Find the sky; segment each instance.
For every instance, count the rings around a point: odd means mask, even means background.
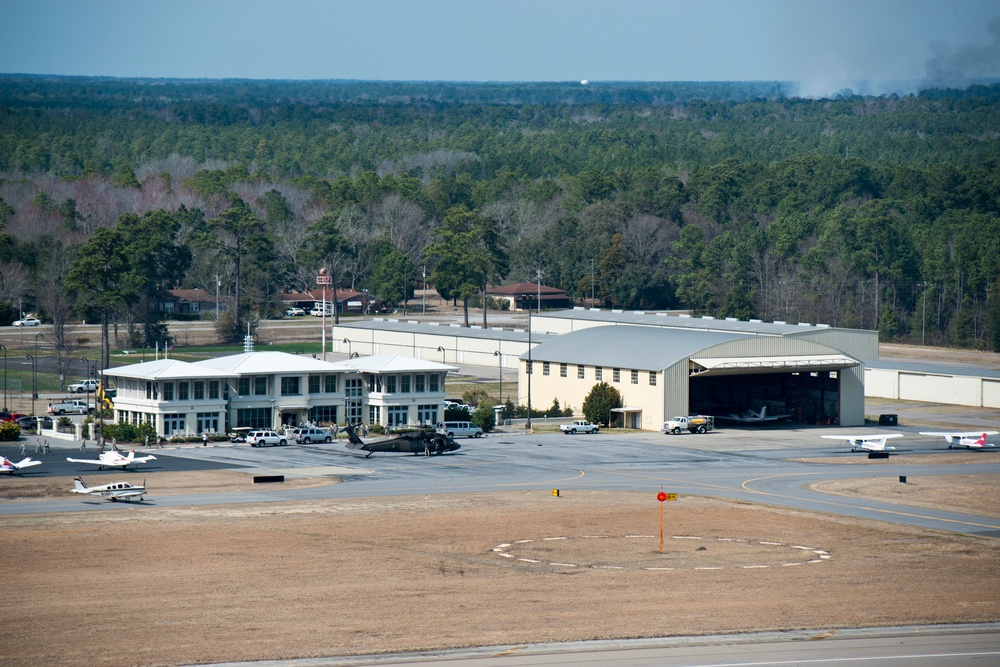
[[[800,81],[804,93],[838,90],[855,82],[926,81],[945,83],[945,79],[1000,76],[1000,2],[985,0],[415,0],[0,0],[0,72],[128,77],[492,81],[726,81],[757,80]]]

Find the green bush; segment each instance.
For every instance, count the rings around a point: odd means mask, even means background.
[[[144,441],[147,434],[153,442],[156,436],[155,430],[151,424],[145,424],[135,425],[125,422],[117,423],[105,423],[103,429],[103,433],[105,440],[110,440],[115,439],[120,442],[127,442],[131,443]]]
[[[495,421],[494,412],[491,405],[482,404],[472,415],[471,421],[482,429],[484,433],[491,432],[495,426]]]
[[[19,439],[21,434],[21,430],[17,423],[12,421],[0,422],[0,441],[15,441]]]

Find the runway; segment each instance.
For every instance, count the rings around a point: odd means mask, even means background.
[[[300,490],[270,489],[244,493],[191,494],[159,497],[153,491],[143,506],[191,506],[232,503],[543,489],[558,489],[565,494],[595,490],[660,491],[713,496],[990,537],[1000,537],[1000,519],[819,493],[804,488],[809,483],[830,479],[907,476],[912,480],[931,475],[1000,473],[1000,452],[978,451],[983,463],[965,464],[936,463],[860,465],[866,454],[846,451],[844,447],[818,438],[818,429],[787,429],[767,430],[731,428],[705,435],[664,436],[658,433],[542,434],[498,433],[479,439],[460,439],[463,448],[453,454],[431,457],[376,453],[368,459],[338,443],[266,448],[227,445],[154,451],[158,459],[136,468],[154,477],[156,472],[172,470],[235,469],[253,473],[316,476],[318,470],[335,468],[344,483]],[[0,514],[82,511],[109,504],[85,504],[72,498],[0,504]],[[91,467],[67,462],[55,449],[49,461],[24,475],[95,475],[107,482],[109,475],[132,476],[134,472],[85,470]],[[897,453],[917,456],[948,451],[942,440],[904,439]],[[810,463],[808,458],[843,458],[844,464]],[[0,448],[10,459],[12,448]]]

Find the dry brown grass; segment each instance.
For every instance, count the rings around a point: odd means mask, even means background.
[[[3,517],[0,522],[4,542],[0,564],[10,583],[0,605],[5,635],[0,662],[15,665],[74,665],[167,664],[303,657],[480,645],[767,630],[1000,620],[998,541],[691,496],[667,505],[665,554],[658,553],[656,501],[647,494],[578,491],[555,498],[543,492],[427,496],[101,512]]]

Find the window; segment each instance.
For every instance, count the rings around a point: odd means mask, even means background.
[[[577,365],[577,375],[578,379],[585,379],[585,366],[581,365]]]
[[[326,406],[315,406],[309,409],[309,420],[317,424],[324,423],[338,423],[337,414],[338,410],[337,406],[324,405]]]
[[[543,375],[546,376],[550,375],[550,363],[548,362],[543,362]]]
[[[375,405],[369,405],[369,424],[381,424],[381,406]]]
[[[320,393],[320,376],[314,375],[310,375],[308,378],[308,394],[316,394]]]
[[[237,410],[237,421],[236,426],[242,428],[251,428],[255,429],[270,428],[271,424],[271,412],[270,408],[242,408]]]
[[[613,371],[613,382],[618,383],[621,381],[621,373],[619,368],[614,368]]]
[[[415,376],[415,392],[422,393],[426,391],[425,386],[426,382],[425,379],[425,375],[419,374]]]
[[[209,399],[219,399],[219,381],[209,381]]]
[[[281,393],[283,396],[294,395],[299,395],[300,378],[296,376],[288,377],[283,376],[281,379]]]
[[[169,436],[174,433],[183,434],[186,430],[184,414],[164,414],[164,435]]]
[[[240,377],[238,383],[238,387],[237,392],[239,396],[250,396],[250,377]]]
[[[400,391],[402,393],[410,393],[411,389],[411,375],[402,375],[400,378],[401,382]]]
[[[568,371],[568,365],[564,363],[560,363],[560,377],[564,377],[563,378],[567,377]]]
[[[636,385],[638,384],[639,380],[639,371],[633,369],[631,372],[631,384]]]
[[[603,368],[601,367],[595,367],[595,380],[598,381],[603,381]]]
[[[437,405],[418,405],[418,422],[421,424],[426,424],[433,425],[437,423],[438,407]]]
[[[158,386],[156,382],[146,381],[146,398],[152,400],[158,400],[158,395],[157,388]]]
[[[163,385],[163,401],[170,401],[174,400],[174,382],[165,382]]]
[[[254,395],[267,395],[267,376],[260,376],[258,377],[254,377]]]
[[[656,386],[657,384],[657,376],[656,372],[650,370],[649,375],[649,386]]]
[[[348,397],[362,397],[363,384],[361,378],[351,378],[346,381],[345,394]],[[360,414],[358,416],[360,419]]]
[[[178,400],[189,400],[189,382],[183,381],[185,382],[178,382]]]
[[[439,388],[440,376],[437,374],[429,374],[429,392],[436,392],[440,390]]]
[[[408,406],[387,406],[387,426],[391,427],[396,426],[408,424]]]
[[[358,424],[362,422],[362,402],[359,400],[348,400],[346,407],[346,421],[351,424]]]
[[[218,417],[218,413],[197,413],[197,433],[202,433],[207,432],[214,433],[218,433],[218,426],[219,422]]]
[[[325,378],[325,393],[336,393],[338,389],[337,375],[326,375]]]
[[[397,389],[397,376],[393,375],[387,375],[385,381],[386,393],[396,393]]]
[[[204,400],[205,396],[205,385],[204,381],[194,381],[194,400]]]

